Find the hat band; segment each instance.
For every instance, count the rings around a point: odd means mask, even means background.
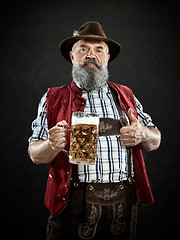
[[[104,37],[98,35],[94,35],[90,34],[91,35],[76,35],[72,37],[74,37],[78,36],[79,37],[84,37],[97,38],[103,38],[101,39],[106,38],[106,36]]]

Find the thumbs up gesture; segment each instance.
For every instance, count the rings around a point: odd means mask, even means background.
[[[120,130],[120,136],[123,143],[126,147],[132,147],[137,145],[142,142],[146,140],[146,129],[143,125],[139,123],[137,119],[134,115],[133,113],[133,109],[130,108],[128,111],[127,115],[129,119],[130,125],[128,126],[122,127]]]

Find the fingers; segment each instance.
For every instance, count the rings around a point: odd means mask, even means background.
[[[48,138],[51,146],[53,150],[60,152],[66,145],[67,141],[66,143],[66,137],[67,129],[64,127],[68,127],[68,126],[67,122],[63,121],[56,123],[56,126],[55,126],[50,129],[49,128],[48,134]]]
[[[55,131],[49,131],[49,141],[52,142],[53,145],[61,144],[61,143],[65,142],[66,138],[66,132],[56,131],[56,129],[53,130]]]
[[[122,127],[120,130],[120,134],[122,137],[127,136],[134,137],[134,136],[136,132],[136,127],[134,126],[124,126],[126,127]]]
[[[50,144],[53,150],[59,152],[64,148],[65,148],[66,144],[67,144],[66,139],[67,138],[60,138],[52,141],[50,140],[49,139],[50,143]]]
[[[144,132],[141,124],[137,122],[136,124],[135,122],[129,126],[123,127],[120,129],[120,133],[121,139],[123,143],[126,147],[130,147],[130,146],[132,147],[137,145],[143,141],[144,139],[144,135],[143,131]]]
[[[130,126],[126,126],[128,127],[122,127],[120,130],[120,134],[121,140],[126,147],[130,147],[131,145],[131,147],[137,145],[137,140],[135,136],[135,134],[136,130]]]

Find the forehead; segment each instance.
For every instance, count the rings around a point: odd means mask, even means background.
[[[83,45],[83,46],[92,47],[90,46],[95,47],[104,47],[102,48],[106,49],[108,48],[107,44],[103,41],[96,40],[82,39],[78,41],[74,44],[74,46],[72,47],[77,48]]]

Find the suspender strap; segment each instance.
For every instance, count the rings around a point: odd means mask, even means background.
[[[78,174],[78,164],[72,164],[72,176],[71,174],[72,178],[72,181],[76,184],[78,184],[80,182]]]
[[[128,121],[124,118],[124,114],[123,115],[122,109],[120,105],[120,103],[118,97],[118,92],[117,94],[116,90],[109,86],[110,88],[111,93],[115,104],[118,111],[120,117],[123,117],[122,119],[124,120],[120,122],[124,125],[122,126],[128,126]],[[127,147],[127,159],[128,175],[128,180],[131,184],[132,181],[131,172],[131,148],[129,147]]]

